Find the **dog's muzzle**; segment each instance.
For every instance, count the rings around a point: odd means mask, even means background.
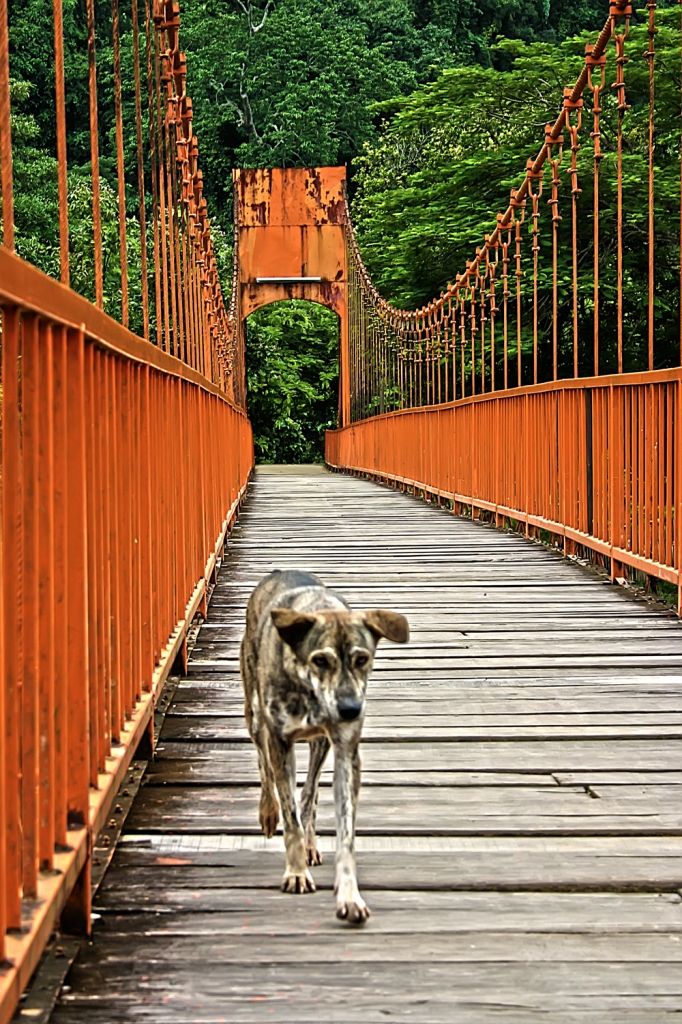
[[[337,701],[337,707],[340,717],[345,721],[354,721],[360,714],[363,706],[362,701],[352,698],[342,698]]]

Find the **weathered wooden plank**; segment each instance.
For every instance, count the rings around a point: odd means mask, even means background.
[[[600,656],[596,654],[587,654],[583,657],[555,655],[519,656],[500,654],[490,658],[475,654],[468,654],[462,658],[462,669],[483,668],[488,672],[495,671],[495,661],[499,662],[498,671],[508,675],[511,668],[530,668],[536,671],[546,668],[558,668],[601,667],[608,669],[623,667],[635,668],[654,667],[659,669],[663,667],[682,668],[682,655],[653,654]],[[416,658],[413,663],[383,665],[379,662],[374,669],[377,677],[392,677],[399,681],[403,679],[412,680],[417,671],[428,672],[429,677],[436,679],[451,679],[455,681],[460,670],[459,666],[443,667],[437,665],[427,666]],[[190,678],[199,678],[212,673],[223,674],[229,670],[238,673],[238,662],[222,661],[190,662],[188,673]]]
[[[556,851],[549,864],[547,852],[486,852],[458,852],[454,854],[424,853],[418,863],[403,852],[362,853],[359,865],[363,891],[372,892],[376,890],[453,892],[457,891],[608,892],[675,892],[682,884],[682,867],[677,855],[637,857],[599,852],[598,856]],[[138,849],[134,864],[122,857],[96,898],[96,911],[129,912],[139,908],[161,910],[184,908],[191,913],[208,905],[212,911],[228,907],[231,889],[278,889],[281,878],[281,858],[266,852],[211,853],[180,850],[168,855],[149,850],[150,856],[142,860]],[[317,888],[329,892],[333,887],[333,857],[313,871]],[[204,903],[197,903],[197,891]]]
[[[582,737],[596,739],[625,739],[646,737],[658,740],[682,739],[682,719],[680,715],[652,715],[653,721],[644,721],[641,716],[614,716],[614,722],[609,721],[607,716],[597,716],[597,722],[583,722],[580,716],[552,716],[555,720],[543,720],[543,716],[515,716],[510,720],[505,720],[505,716],[481,716],[481,720],[465,721],[457,717],[428,718],[416,716],[402,721],[395,719],[380,720],[369,715],[363,731],[363,736],[366,743],[378,740],[397,740],[441,742],[462,738],[471,741],[491,739],[511,739],[517,741],[538,738],[562,740]],[[235,742],[251,742],[242,716],[189,716],[173,715],[166,724],[164,735],[168,740],[229,740]]]
[[[682,813],[677,786],[601,787],[599,791],[586,792],[585,787],[559,787],[542,791],[489,786],[430,790],[422,788],[397,787],[387,792],[374,788],[363,793],[359,808],[357,827],[358,835],[445,834],[585,834],[682,834]],[[206,787],[198,792],[194,787],[145,787],[127,821],[127,832],[144,831],[243,833],[260,834],[257,812],[259,796],[258,787]],[[332,792],[327,789],[321,793],[318,820],[318,833],[331,835],[335,832]]]
[[[672,964],[585,964],[579,992],[575,988],[576,963],[540,965],[467,965],[455,971],[451,965],[387,965],[379,972],[370,972],[365,964],[344,963],[332,970],[326,965],[309,968],[304,979],[289,964],[245,966],[235,973],[224,958],[197,973],[175,969],[154,971],[153,980],[126,972],[124,976],[103,967],[90,975],[76,966],[73,978],[81,983],[82,995],[70,992],[66,998],[76,1015],[86,1013],[93,1024],[115,1024],[141,1018],[153,1024],[208,1024],[276,1020],[280,1022],[356,1022],[361,1005],[362,1021],[385,1021],[387,1015],[431,1022],[482,1022],[493,1017],[517,1024],[535,1019],[533,1013],[569,1024],[587,1020],[605,1022],[625,1013],[627,1021],[657,1022],[679,1005],[677,969]],[[101,1000],[90,994],[96,985],[99,992],[105,984],[117,997]],[[60,1006],[54,1018],[56,1024],[69,1019]]]
[[[543,809],[542,813],[552,813],[558,808],[577,808],[580,814],[585,806],[589,813],[602,814],[608,807],[643,804],[655,811],[665,806],[674,807],[681,794],[677,785],[639,783],[633,785],[591,784],[587,787],[581,784],[546,785],[539,789],[531,785],[519,786],[500,786],[491,782],[485,785],[454,786],[450,785],[428,786],[394,785],[388,793],[380,786],[368,786],[359,808],[373,815],[381,810],[392,814],[399,810],[406,813],[413,808],[422,810],[426,818],[438,808],[444,810],[461,807],[502,807],[511,810],[531,806]],[[259,789],[257,785],[232,788],[228,785],[205,787],[198,794],[194,786],[186,785],[145,786],[135,806],[135,813],[145,806],[153,804],[166,807],[198,801],[205,807],[229,809],[238,806],[258,806]],[[319,803],[320,813],[331,814],[333,809],[333,796],[328,786],[323,788]]]
[[[377,934],[368,929],[344,940],[338,930],[332,932],[298,935],[296,944],[292,943],[290,935],[274,934],[265,941],[257,935],[222,936],[216,941],[209,934],[201,941],[186,944],[183,954],[184,964],[217,966],[226,963],[236,967],[259,963],[293,964],[310,961],[335,966],[344,955],[367,964],[436,962],[451,963],[509,962],[510,938],[506,932],[469,932],[431,936],[427,944],[416,946],[410,936]],[[637,934],[584,934],[524,934],[524,960],[533,964],[566,961],[593,963],[634,962],[677,963],[680,949],[670,936],[650,932]],[[137,953],[167,967],[177,961],[177,943],[165,936],[145,937],[141,921]],[[107,933],[107,942],[110,948],[108,963],[121,979],[134,965],[130,953],[128,933],[118,937],[113,922]],[[195,907],[196,914],[206,912]]]
[[[485,721],[503,717],[509,721],[523,717],[541,717],[549,723],[553,721],[569,721],[578,716],[587,724],[597,721],[627,721],[630,717],[643,722],[667,715],[679,717],[680,696],[643,695],[639,697],[619,696],[602,698],[583,695],[571,699],[515,698],[462,696],[459,691],[440,700],[403,699],[393,695],[377,694],[372,687],[368,694],[367,717],[374,721],[395,720],[399,723],[406,718],[413,722],[425,718],[454,719],[461,722]],[[176,695],[167,713],[170,719],[177,715],[197,717],[207,715],[218,717],[225,716],[243,719],[243,697],[241,693],[225,689],[203,690],[203,683],[185,688],[180,696]]]
[[[676,893],[588,893],[456,891],[397,891],[388,889],[374,891],[372,898],[373,912],[371,934],[444,934],[499,931],[511,933],[582,934],[637,934],[649,932],[682,936],[681,899]],[[219,911],[212,915],[211,934],[218,935],[263,934],[308,932],[315,926],[315,934],[346,932],[329,911],[329,894],[317,893],[299,897],[271,888],[256,895],[250,887],[231,893],[233,912]],[[184,914],[175,910],[148,924],[148,934],[199,935],[207,929],[202,914]],[[139,928],[138,922],[124,917],[113,920],[114,930],[121,934],[130,934]],[[281,874],[281,866],[274,856],[272,867],[276,877]]]
[[[563,700],[570,704],[578,701],[602,703],[615,711],[622,710],[621,704],[640,701],[657,703],[671,699],[673,711],[679,706],[682,695],[682,679],[676,676],[662,677],[627,677],[611,682],[601,676],[599,680],[581,675],[563,683],[548,683],[544,675],[539,678],[532,674],[511,683],[496,681],[495,677],[471,680],[467,675],[458,679],[456,689],[446,684],[416,682],[413,686],[401,688],[400,693],[372,678],[368,693],[370,710],[384,701],[389,700],[397,704],[418,702],[426,707],[454,698],[468,705],[480,703],[482,707],[502,701],[508,701],[518,708],[518,701],[531,702],[534,709],[537,701],[546,702],[549,708],[561,708]],[[233,701],[238,707],[243,708],[243,689],[239,680],[214,679],[198,681],[183,679],[179,683],[174,695],[174,702],[224,698]]]
[[[678,770],[680,763],[680,741],[614,740],[576,740],[559,741],[453,741],[434,744],[421,742],[394,744],[382,741],[362,743],[362,767],[369,770],[389,770],[398,768],[396,761],[399,750],[400,769],[436,771],[440,770],[493,771],[501,770],[563,772],[580,770],[617,768],[653,771]],[[197,772],[202,761],[209,761],[216,766],[220,761],[227,766],[239,763],[237,758],[243,758],[247,764],[256,764],[255,750],[249,745],[215,741],[197,742],[175,742],[162,739],[158,752],[159,759],[194,760]]]

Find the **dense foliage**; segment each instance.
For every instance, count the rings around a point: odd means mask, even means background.
[[[270,463],[322,462],[324,453],[324,431],[336,426],[338,370],[338,317],[334,312],[313,303],[291,300],[274,304],[252,314],[247,321],[247,358],[248,408],[254,431],[254,442],[258,461]]]
[[[230,278],[231,167],[349,164],[354,213],[367,262],[383,292],[394,301],[411,306],[435,294],[469,259],[540,141],[544,122],[556,114],[564,83],[574,80],[585,46],[609,11],[606,0],[376,0],[182,0],[182,37],[214,237],[227,291]],[[320,456],[324,427],[334,422],[337,330],[336,316],[319,307],[287,304],[261,310],[248,321],[249,404],[263,460],[314,459]],[[41,0],[10,0],[9,7],[18,252],[50,274],[58,275],[58,235],[51,5]],[[93,298],[93,269],[85,5],[81,0],[64,0],[72,286]],[[644,314],[636,282],[644,272],[644,121],[646,102],[646,65],[642,57],[628,68],[630,103],[626,144],[627,230],[633,254],[627,267],[629,353],[633,359],[642,345]],[[112,78],[111,8],[98,0],[96,6],[103,229],[105,252],[105,308],[116,317],[121,309]],[[679,35],[665,25],[656,42],[661,83],[657,88],[657,222],[665,225],[676,202],[674,168],[678,155]],[[137,200],[130,11],[121,3],[121,21],[132,328],[140,331],[140,238],[134,214]],[[613,187],[603,187],[605,287],[609,299],[614,207]],[[607,89],[604,176],[612,181],[614,99]],[[674,261],[661,267],[659,297],[663,333]],[[586,164],[581,172],[582,208],[592,203]],[[589,276],[589,238],[581,238],[581,275]],[[563,234],[568,230],[565,154],[562,186]],[[566,302],[570,268],[561,263],[561,302]],[[547,279],[541,282],[542,315],[547,318]],[[641,28],[630,52],[645,50]],[[540,240],[545,258],[548,241],[546,218]],[[580,316],[587,325],[591,310],[585,302]]]
[[[508,61],[506,54],[493,46],[498,37],[551,42],[579,29],[600,27],[609,9],[606,0],[481,0],[476,5],[467,0],[328,0],[323,5],[312,0],[185,0],[183,7],[183,40],[188,52],[188,86],[195,100],[196,126],[201,141],[208,190],[218,210],[230,209],[229,181],[232,166],[319,166],[349,163],[362,151],[365,142],[378,139],[384,115],[381,106],[436,78],[443,69],[459,66],[503,67]]]

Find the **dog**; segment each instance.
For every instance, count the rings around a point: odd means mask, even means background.
[[[331,591],[315,576],[304,572],[275,570],[259,582],[248,601],[245,632],[240,649],[240,666],[245,695],[245,715],[248,731],[257,749],[261,784],[259,820],[266,837],[273,836],[278,826],[281,806],[286,854],[282,890],[296,894],[316,891],[308,866],[322,863],[315,832],[319,777],[331,745],[334,749],[334,794],[337,836],[335,887],[337,918],[361,925],[371,914],[357,886],[355,858],[355,824],[361,767],[358,749],[365,715],[366,691],[377,644],[382,637],[403,644],[409,639],[409,625],[404,615],[381,609],[354,613],[343,599]],[[296,802],[295,742],[310,743],[309,771],[301,796],[300,818]]]

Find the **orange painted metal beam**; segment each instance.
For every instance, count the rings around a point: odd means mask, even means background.
[[[335,311],[340,319],[340,423],[349,423],[350,407],[348,344],[348,287],[345,191],[346,171],[344,167],[319,168],[263,169],[241,169],[233,172],[238,261],[237,274],[238,300],[236,314],[240,330],[244,331],[244,321],[251,313],[265,305],[287,299],[303,299],[319,303]]]

